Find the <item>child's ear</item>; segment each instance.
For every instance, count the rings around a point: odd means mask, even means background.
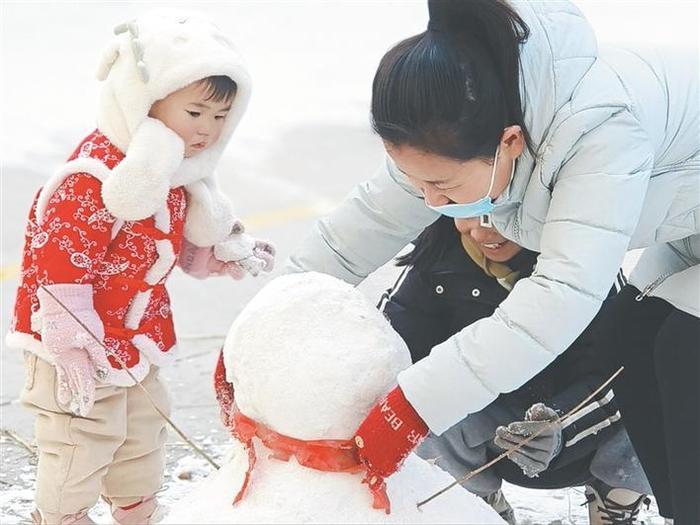
[[[113,40],[103,52],[97,69],[96,76],[99,81],[103,81],[106,80],[113,65],[119,57],[120,40]]]

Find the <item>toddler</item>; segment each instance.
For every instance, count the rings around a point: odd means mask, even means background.
[[[272,269],[274,250],[270,244],[248,237],[233,213],[230,201],[218,190],[213,170],[244,112],[250,95],[250,78],[228,38],[207,20],[195,15],[152,12],[119,27],[99,66],[98,77],[103,83],[96,129],[81,141],[64,166],[39,190],[30,211],[14,318],[7,344],[24,350],[27,376],[21,399],[36,415],[35,433],[39,452],[34,523],[80,524],[93,523],[87,513],[101,495],[109,503],[116,524],[151,523],[157,518],[155,494],[161,486],[164,469],[165,423],[132,378],[139,381],[163,411],[169,413],[168,395],[157,371],[174,357],[176,343],[169,297],[164,283],[176,263],[193,276],[228,275],[236,279]]]

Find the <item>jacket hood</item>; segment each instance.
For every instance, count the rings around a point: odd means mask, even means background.
[[[98,127],[126,156],[102,187],[105,203],[114,215],[125,220],[137,220],[152,215],[165,199],[169,188],[204,181],[214,188],[213,172],[234,130],[240,121],[250,98],[251,81],[242,59],[229,39],[212,23],[201,15],[183,12],[160,10],[149,12],[115,28],[115,37],[104,52],[96,75],[103,83],[98,112]],[[215,75],[228,76],[237,83],[237,92],[220,137],[214,145],[194,156],[184,159],[184,143],[174,132],[148,116],[152,104],[173,92],[201,79]]]

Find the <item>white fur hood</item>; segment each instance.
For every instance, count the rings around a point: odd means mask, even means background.
[[[213,23],[197,14],[159,10],[147,13],[115,28],[115,37],[104,52],[96,75],[103,83],[98,113],[98,127],[126,156],[103,183],[103,199],[110,212],[120,220],[138,220],[151,216],[164,204],[170,188],[184,185],[188,192],[188,209],[185,236],[197,245],[203,246],[215,244],[227,236],[234,221],[232,204],[217,188],[214,170],[235,128],[241,119],[250,98],[251,84],[248,73],[232,43]],[[160,122],[148,116],[152,104],[173,92],[201,79],[216,75],[225,75],[235,81],[238,89],[219,140],[208,149],[191,158],[184,158],[184,145],[180,137]]]

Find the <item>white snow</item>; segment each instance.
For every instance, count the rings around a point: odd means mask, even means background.
[[[587,523],[587,509],[581,505],[584,499],[582,487],[558,490],[528,490],[505,483],[504,489],[507,499],[514,506],[519,525],[582,525]],[[191,502],[201,511],[199,499],[207,496],[207,487],[216,487],[215,480],[217,475],[225,477],[219,483],[226,483],[225,474],[214,474],[206,481],[202,483],[202,474],[211,470],[203,459],[187,457],[185,463],[192,466],[193,477],[189,480],[181,480],[173,473],[167,477],[164,488],[159,494],[159,503],[177,510]],[[27,523],[29,514],[34,508],[32,488],[9,487],[4,486],[0,494],[0,523],[9,524]],[[643,509],[640,514],[640,520],[647,525],[663,525],[663,519],[659,517],[655,506],[653,503],[649,510]],[[97,523],[104,524],[111,523],[108,510],[102,501],[89,513]],[[220,502],[230,506],[233,490],[223,487],[219,489]],[[175,512],[166,520],[171,523],[190,523],[183,513]],[[182,467],[176,466],[175,473],[183,472]],[[30,487],[34,481],[33,477],[26,480]],[[213,517],[211,523],[215,523]]]
[[[269,284],[250,302],[233,324],[224,347],[227,376],[233,384],[237,403],[242,413],[281,434],[301,440],[350,439],[368,412],[395,383],[398,372],[410,365],[409,350],[387,321],[359,290],[335,278],[317,273],[282,276]],[[257,460],[245,498],[234,508],[231,503],[243,483],[249,460],[244,446],[234,446],[233,453],[222,469],[202,483],[194,494],[174,507],[166,522],[183,523],[502,523],[496,513],[480,499],[457,487],[419,510],[416,504],[452,482],[450,475],[414,455],[409,456],[399,472],[387,479],[387,491],[391,504],[391,514],[372,508],[372,495],[362,482],[363,474],[324,472],[301,466],[293,459],[287,462],[268,457],[270,451],[257,441]]]
[[[372,499],[365,485],[361,484],[361,475],[323,472],[301,467],[293,459],[287,462],[268,458],[264,447],[258,445],[258,459],[246,497],[234,507],[232,501],[242,482],[247,462],[247,456],[242,447],[235,450],[230,460],[217,472],[199,484],[193,493],[175,504],[163,523],[180,524],[271,523],[467,523],[483,525],[504,523],[496,513],[481,500],[458,486],[419,510],[415,504],[454,481],[448,474],[413,455],[408,457],[401,471],[386,482],[393,511],[388,515],[371,507]]]
[[[244,414],[282,434],[298,439],[350,439],[366,415],[383,394],[396,384],[396,375],[411,364],[410,355],[405,344],[382,315],[359,290],[333,277],[317,273],[281,276],[267,285],[246,307],[233,324],[225,343],[225,361],[229,380],[234,386],[237,404]]]

